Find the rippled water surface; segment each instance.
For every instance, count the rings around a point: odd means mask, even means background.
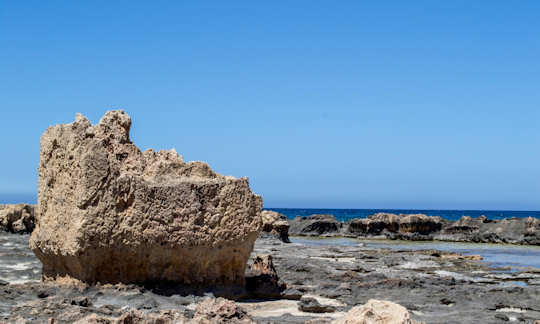
[[[39,281],[41,273],[41,264],[30,249],[28,245],[29,235],[8,234],[4,232],[0,232],[0,279],[12,283],[18,283],[30,281]]]
[[[389,248],[399,250],[422,250],[429,249],[456,252],[467,254],[481,255],[485,261],[489,262],[496,267],[510,267],[515,268],[532,267],[540,269],[540,246],[511,245],[495,244],[470,243],[448,242],[422,242],[391,240],[360,240],[348,238],[308,238],[292,237],[292,242],[310,245],[346,245],[351,246],[363,244],[367,247],[378,248]]]

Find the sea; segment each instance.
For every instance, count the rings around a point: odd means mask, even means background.
[[[298,216],[309,216],[313,214],[332,214],[336,219],[344,222],[354,218],[365,218],[370,215],[381,212],[399,214],[424,214],[430,216],[440,216],[441,218],[454,221],[459,219],[463,216],[478,217],[484,214],[488,219],[495,220],[507,218],[509,219],[514,217],[519,218],[533,217],[540,219],[540,211],[524,211],[502,210],[434,210],[412,209],[333,209],[299,208],[263,208],[266,210],[272,210],[284,214],[287,218],[292,219]],[[18,203],[37,204],[37,194],[0,193],[0,204],[11,204]]]
[[[463,216],[469,216],[475,218],[484,215],[489,219],[496,220],[515,217],[518,218],[535,217],[540,219],[540,211],[522,211],[500,210],[433,210],[411,209],[325,209],[303,208],[263,208],[266,210],[272,210],[284,214],[287,218],[292,219],[298,216],[309,216],[313,214],[331,214],[338,220],[345,222],[354,218],[363,218],[381,212],[397,214],[424,214],[430,216],[440,216],[441,218],[454,221],[459,219]]]

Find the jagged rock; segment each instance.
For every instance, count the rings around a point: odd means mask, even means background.
[[[335,219],[333,215],[325,214],[316,214],[306,217],[296,217],[290,221],[290,225],[289,234],[296,235],[318,235],[336,233],[341,229],[341,223]]]
[[[475,219],[471,217],[467,216],[463,216],[458,220],[449,226],[444,230],[448,233],[471,233],[479,230],[480,226],[485,222],[485,218],[477,218]]]
[[[368,216],[369,224],[372,229],[369,233],[377,234],[385,230],[391,232],[398,232],[400,227],[400,216],[390,213],[378,213],[373,215]]]
[[[40,211],[36,226],[30,240],[30,246],[43,265],[43,279],[54,279],[65,277],[74,278],[87,283],[139,283],[173,282],[192,286],[243,285],[245,266],[260,230],[262,199],[250,191],[248,179],[218,175],[204,162],[184,162],[175,150],[155,152],[149,149],[143,153],[129,139],[131,120],[123,111],[109,111],[95,127],[83,115],[77,115],[74,123],[51,127],[42,135],[39,171],[38,206]]]
[[[277,238],[283,242],[290,243],[289,236],[289,223],[285,215],[274,211],[262,211],[261,215],[262,217],[263,226],[261,236],[268,236]]]
[[[194,323],[207,324],[219,324],[223,323],[230,324],[248,324],[255,323],[245,310],[234,302],[223,298],[207,298],[197,305],[193,321]]]
[[[287,288],[285,284],[280,281],[274,266],[271,255],[255,255],[252,262],[248,263],[246,274],[246,290],[253,296],[259,298],[279,298],[282,292]]]
[[[0,208],[0,230],[9,231],[7,232],[22,234],[27,233],[31,233],[35,227],[34,223],[35,213],[35,205],[21,204],[11,205],[7,205],[2,205],[2,208]]]
[[[372,299],[365,304],[360,306],[356,306],[349,310],[346,315],[342,318],[335,320],[332,324],[414,324],[418,323],[410,318],[410,315],[406,308],[398,304],[388,301],[384,301]]]
[[[440,217],[428,216],[421,214],[399,214],[399,215],[388,213],[379,213],[369,216],[365,219],[354,219],[348,222],[347,227],[347,233],[366,235],[375,235],[397,233],[406,234],[404,235],[413,234],[426,235],[440,230],[442,226],[442,221]]]
[[[411,214],[407,215],[400,215],[399,224],[399,231],[402,233],[417,233],[422,235],[426,235],[441,230],[442,226],[441,218],[437,216],[429,216],[422,214]]]
[[[443,226],[440,234],[436,238],[438,239],[456,241],[467,241],[487,243],[504,243],[521,244],[540,245],[540,221],[534,217],[496,220],[488,220],[484,217],[472,218],[468,216],[464,216],[455,222],[449,222],[447,226]]]

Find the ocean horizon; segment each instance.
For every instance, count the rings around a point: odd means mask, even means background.
[[[424,214],[430,216],[439,216],[444,219],[454,221],[459,219],[463,216],[478,217],[483,215],[492,220],[497,220],[507,218],[521,218],[532,217],[540,219],[540,211],[506,210],[471,210],[423,209],[401,209],[367,208],[291,208],[269,207],[264,207],[263,210],[272,210],[284,214],[288,219],[292,219],[298,216],[309,216],[313,214],[332,214],[337,220],[345,222],[354,218],[365,218],[376,213],[381,212],[399,214]],[[5,194],[0,194],[0,204],[15,204],[20,203],[33,204],[37,204],[37,194]]]
[[[463,216],[469,216],[475,218],[483,215],[492,220],[498,220],[506,218],[521,218],[532,217],[540,219],[540,211],[527,211],[505,210],[464,210],[410,209],[350,209],[328,208],[265,208],[262,210],[272,210],[284,214],[288,219],[292,219],[298,216],[309,216],[313,214],[332,214],[337,220],[346,222],[351,219],[358,218],[365,218],[371,215],[381,212],[397,214],[424,214],[430,216],[439,216],[444,219],[454,221],[458,220]]]

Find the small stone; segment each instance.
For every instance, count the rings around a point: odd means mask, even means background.
[[[451,300],[445,297],[446,298],[443,298],[440,300],[441,304],[447,305],[454,304],[454,301]]]
[[[328,305],[321,305],[315,298],[311,297],[302,297],[299,302],[298,306],[299,310],[304,311],[302,312],[319,313],[326,313],[335,312],[336,308],[334,306]]]
[[[83,307],[87,307],[91,304],[87,297],[79,297],[71,300],[71,305],[77,305]]]
[[[495,317],[496,318],[503,321],[508,321],[510,320],[508,316],[504,314],[496,314]]]
[[[37,295],[37,297],[43,299],[43,298],[47,298],[49,295],[49,293],[45,290],[40,290]]]

